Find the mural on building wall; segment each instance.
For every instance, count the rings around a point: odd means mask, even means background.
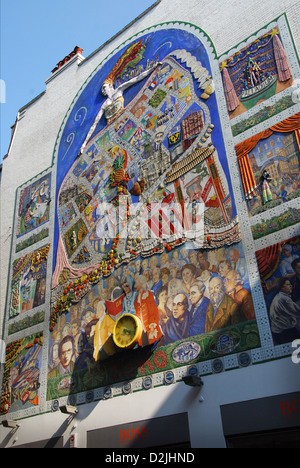
[[[39,405],[40,395],[40,381],[42,364],[43,344],[43,335],[40,333],[16,340],[8,344],[6,348],[6,355],[5,366],[2,389],[0,413],[3,414],[24,409],[28,409]]]
[[[230,117],[233,118],[250,109],[292,85],[293,80],[285,49],[283,46],[279,28],[277,26],[265,34],[221,63],[220,68],[222,75],[227,107]]]
[[[229,243],[240,241],[239,232],[228,169],[214,94],[214,84],[209,72],[207,60],[200,50],[198,58],[186,50],[174,48],[182,45],[174,35],[172,42],[164,42],[165,38],[159,37],[157,42],[152,34],[127,47],[108,75],[100,70],[96,88],[99,95],[101,88],[98,83],[103,83],[102,90],[107,97],[101,105],[97,99],[93,116],[79,147],[73,149],[74,139],[66,149],[67,138],[62,141],[58,161],[58,176],[59,190],[57,205],[58,221],[56,226],[57,246],[53,286],[57,285],[60,274],[65,267],[75,276],[77,269],[99,263],[104,265],[103,258],[111,252],[112,242],[119,234],[126,244],[117,250],[122,254],[130,255],[133,250],[150,256],[154,248],[160,248],[162,238],[165,244],[183,237],[188,230],[195,241],[196,230],[198,247],[205,245],[204,229],[200,236],[200,225],[205,227],[205,233],[216,248],[226,239]],[[74,128],[72,134],[75,138],[75,131],[80,134],[86,109],[80,99],[70,118]],[[143,79],[143,87],[136,90],[128,104],[124,106],[124,93],[131,91]],[[110,117],[111,108],[106,108],[111,101],[119,110]],[[91,94],[95,93],[94,82],[87,85]],[[188,215],[183,215],[183,204]],[[198,215],[190,214],[198,209]],[[102,130],[97,134],[99,124]]]
[[[109,384],[133,374],[140,375],[170,369],[174,367],[256,347],[260,345],[253,304],[242,245],[238,244],[211,250],[182,247],[145,258],[139,257],[115,270],[112,275],[104,279],[94,274],[92,278],[84,276],[75,284],[70,283],[65,291],[64,301],[68,303],[68,296],[74,297],[71,307],[52,322],[48,369],[48,398]],[[133,350],[123,350],[116,345],[112,336],[115,323],[125,313],[142,317],[146,331]],[[181,347],[180,343],[185,343],[185,347]]]
[[[42,396],[49,400],[67,396],[74,404],[77,393],[86,392],[86,401],[94,394],[88,390],[103,387],[103,399],[112,396],[111,384],[125,382],[122,390],[139,389],[132,380],[143,376],[143,388],[150,388],[154,373],[157,382],[170,383],[177,368],[189,366],[217,373],[224,370],[223,357],[229,354],[226,367],[250,365],[252,349],[264,359],[266,342],[261,343],[246,264],[249,248],[244,253],[228,164],[228,152],[233,149],[230,131],[223,135],[221,120],[228,120],[227,111],[219,105],[223,98],[222,77],[230,119],[265,101],[256,114],[236,123],[232,128],[234,137],[265,121],[267,130],[235,146],[249,217],[265,211],[267,216],[251,226],[254,240],[300,222],[295,202],[283,209],[266,211],[299,196],[299,113],[269,128],[267,120],[295,104],[290,96],[280,95],[268,106],[268,98],[291,86],[293,81],[282,40],[284,29],[266,27],[269,32],[221,64],[209,39],[202,31],[197,35],[185,24],[182,29],[159,25],[121,46],[91,74],[74,99],[55,143],[54,171],[19,191],[12,265],[12,279],[8,292],[6,343],[17,338],[7,345],[1,404],[1,413],[37,407],[40,397],[41,374],[48,377],[43,380]],[[299,337],[298,261],[300,250],[298,237],[256,252],[274,344],[287,343]],[[28,328],[35,326],[34,332],[48,326],[49,310],[46,299],[46,275],[50,246],[41,241],[49,236],[53,243],[49,337],[47,331],[47,369],[42,369],[43,332],[29,336]],[[126,346],[133,334],[132,322],[119,322],[128,316],[136,318],[142,329],[131,346]],[[55,188],[53,218],[44,228],[33,230],[49,219],[51,178]],[[19,253],[37,242],[43,246],[24,255]],[[116,333],[115,323],[122,323]]]
[[[17,237],[24,235],[49,220],[49,210],[51,183],[51,174],[48,174],[25,188],[21,191],[18,210],[17,233]]]
[[[300,193],[300,114],[298,113],[237,145],[236,149],[242,182],[248,207],[249,216],[253,216],[299,197]]]
[[[50,245],[46,245],[46,246],[33,251],[22,257],[14,261],[13,268],[13,273],[11,291],[11,298],[9,308],[9,318],[14,318],[20,314],[31,310],[45,303],[46,284],[47,262]]]
[[[70,113],[61,137],[57,155],[57,207],[52,285],[51,339],[49,350],[48,399],[115,381],[111,370],[120,359],[125,359],[129,367],[143,373],[143,361],[151,348],[161,355],[168,355],[164,368],[186,364],[194,359],[205,360],[219,353],[259,346],[254,308],[245,263],[217,104],[209,57],[203,44],[194,36],[180,30],[171,29],[146,35],[126,46],[91,76]],[[122,352],[113,337],[115,322],[127,312],[139,318],[143,324],[143,331],[133,350]],[[190,349],[180,350],[195,358],[172,358],[170,349],[191,338]],[[238,262],[240,270],[234,269],[231,262]]]
[[[256,253],[260,275],[262,283],[268,313],[273,340],[275,345],[288,343],[300,338],[300,235],[261,250]]]

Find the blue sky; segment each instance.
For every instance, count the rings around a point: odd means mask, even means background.
[[[115,0],[111,1],[97,0],[53,0],[49,2],[38,0],[0,0],[1,10],[1,61],[0,76],[2,85],[1,102],[1,131],[0,138],[1,144],[0,163],[8,150],[11,134],[11,127],[14,123],[19,109],[25,105],[46,89],[45,80],[51,75],[51,71],[61,59],[67,55],[77,46],[82,47],[84,58],[89,55],[153,4],[156,0]]]

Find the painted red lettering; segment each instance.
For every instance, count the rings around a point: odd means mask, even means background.
[[[126,431],[124,430],[120,430],[120,439],[122,443],[125,439],[126,441],[127,436],[126,438]]]
[[[147,373],[146,372],[146,368],[148,368],[151,372],[155,370],[155,369],[150,359],[148,359],[145,363],[145,364],[140,367],[140,372],[143,374]]]
[[[168,360],[166,354],[161,350],[159,350],[159,351],[155,353],[154,358],[154,363],[158,368],[162,369],[166,367]]]
[[[297,409],[296,407],[296,403],[298,406],[300,402],[300,399],[296,399],[298,400],[294,400],[292,403],[292,408],[295,413],[300,414],[300,408]]]

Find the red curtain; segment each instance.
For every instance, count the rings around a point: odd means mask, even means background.
[[[235,146],[240,172],[244,192],[246,199],[251,198],[252,194],[255,194],[256,183],[249,159],[249,153],[253,150],[260,140],[265,139],[272,135],[273,132],[288,133],[294,130],[300,152],[300,113],[298,113],[293,116],[281,122],[258,134]]]
[[[279,263],[281,252],[281,244],[276,244],[256,252],[257,262],[261,279],[264,280],[268,279],[272,275],[276,269]]]
[[[276,287],[276,278],[273,278],[274,281],[272,281],[272,277],[276,270],[280,262],[281,258],[281,254],[285,244],[289,244],[293,246],[298,245],[300,241],[300,236],[295,237],[265,248],[257,252],[256,253],[257,262],[259,270],[260,277],[266,294],[275,284]],[[270,279],[271,281],[268,288],[266,283],[266,281]]]

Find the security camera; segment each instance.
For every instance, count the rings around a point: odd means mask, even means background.
[[[78,409],[76,407],[69,405],[63,405],[65,406],[60,406],[60,408],[59,408],[62,413],[67,414],[76,415],[78,413]]]
[[[193,376],[189,375],[182,378],[182,379],[186,385],[196,387],[201,387],[203,384],[203,382],[200,376]]]
[[[9,420],[3,420],[2,424],[3,424],[4,427],[9,428],[14,428],[14,429],[19,427],[21,425],[15,421]]]

